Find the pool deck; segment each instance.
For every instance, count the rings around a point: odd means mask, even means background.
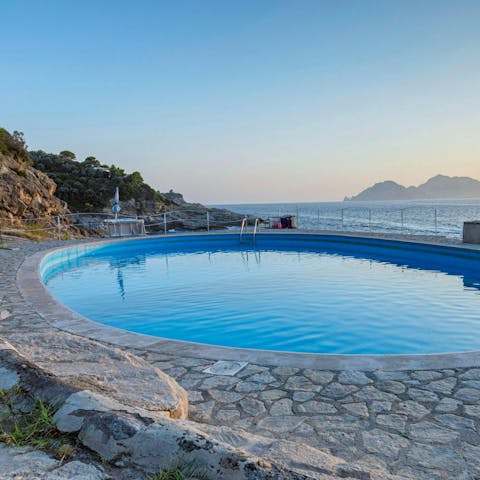
[[[48,370],[55,363],[63,361],[62,352],[75,337],[116,346],[146,360],[177,380],[189,393],[190,419],[203,423],[232,426],[265,436],[293,440],[329,451],[338,457],[397,475],[401,478],[424,479],[475,479],[480,475],[480,352],[431,355],[317,355],[224,348],[167,340],[127,332],[92,322],[53,300],[40,281],[37,270],[41,258],[52,248],[71,247],[81,241],[40,243],[22,242],[14,245],[15,250],[0,250],[0,335]],[[233,375],[217,375],[205,371],[219,360],[247,363]],[[383,238],[439,244],[438,238],[397,236]],[[448,244],[460,249],[480,250],[479,246]],[[76,358],[70,354],[69,360],[73,365]]]

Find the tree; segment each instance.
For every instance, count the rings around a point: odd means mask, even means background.
[[[100,167],[101,165],[99,161],[93,156],[87,156],[83,162],[82,161],[83,165],[84,165],[88,167]]]
[[[65,151],[61,151],[59,154],[59,156],[65,159],[70,160],[75,160],[76,156],[73,152],[66,150]]]

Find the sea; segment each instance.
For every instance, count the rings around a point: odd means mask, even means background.
[[[228,209],[232,211],[265,219],[272,217],[293,215],[297,217],[298,227],[304,229],[316,229],[338,231],[356,231],[411,234],[420,235],[436,235],[454,238],[461,238],[463,229],[463,222],[468,221],[480,220],[480,198],[476,199],[448,200],[385,201],[365,202],[346,201],[340,202],[284,203],[255,203],[212,205],[216,207]]]

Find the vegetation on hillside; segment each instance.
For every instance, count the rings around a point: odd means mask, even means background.
[[[121,201],[135,200],[135,207],[140,214],[153,202],[159,202],[165,204],[171,204],[169,200],[144,182],[142,176],[138,171],[128,174],[122,169],[114,165],[109,166],[101,163],[94,157],[90,156],[80,162],[75,159],[75,154],[69,151],[62,151],[57,155],[40,150],[28,152],[35,168],[47,174],[57,185],[56,195],[62,200],[66,201],[70,209],[76,211],[98,211],[111,206],[114,190],[118,186],[120,190],[120,197]]]
[[[12,135],[5,129],[0,127],[0,153],[1,153],[7,156],[10,156],[18,160],[21,160],[27,164],[32,164],[28,154],[24,138],[23,133],[18,131],[14,131]]]

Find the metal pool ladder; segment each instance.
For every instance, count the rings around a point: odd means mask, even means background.
[[[248,231],[248,220],[246,216],[242,221],[240,234],[240,238],[239,239],[240,243],[244,243],[243,242],[244,237]],[[254,224],[253,233],[251,238],[253,245],[255,242],[256,235],[260,228],[260,224],[261,222],[259,218],[256,218]]]

